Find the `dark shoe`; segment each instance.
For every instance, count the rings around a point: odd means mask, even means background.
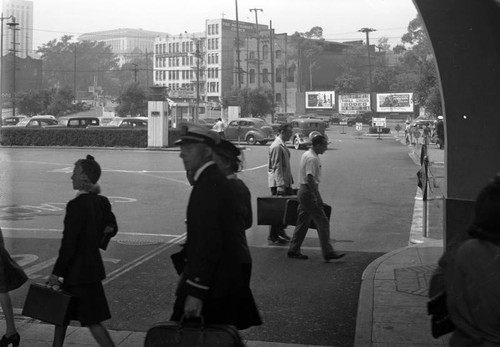
[[[269,237],[268,240],[270,243],[275,244],[286,244],[287,242],[287,241],[280,237]]]
[[[336,252],[335,251],[325,256],[325,261],[334,260],[339,259],[345,256],[345,253],[342,253]]]
[[[17,332],[16,334],[9,336],[11,337],[6,337],[6,335],[3,335],[2,339],[0,341],[0,347],[8,347],[11,343],[13,347],[18,347],[20,343],[20,336]]]
[[[286,231],[283,231],[277,236],[285,240],[285,241],[289,241],[292,239],[284,232]]]
[[[288,257],[291,258],[304,260],[308,259],[308,256],[300,253],[298,252],[288,252]]]

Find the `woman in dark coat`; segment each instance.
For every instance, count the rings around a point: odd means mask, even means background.
[[[72,294],[75,300],[70,315],[70,320],[79,320],[82,326],[87,326],[100,346],[115,346],[102,322],[111,317],[103,286],[101,281],[106,277],[104,266],[99,248],[106,246],[101,243],[106,236],[114,236],[118,229],[115,217],[111,210],[111,204],[107,198],[99,194],[100,188],[97,182],[101,174],[100,165],[88,154],[86,158],[76,161],[72,177],[73,188],[78,191],[77,196],[67,203],[63,234],[59,255],[49,279],[49,285],[57,288],[63,284],[64,290]],[[56,326],[54,337],[53,347],[63,346],[67,326],[62,327]]]
[[[215,148],[214,160],[221,171],[225,174],[229,181],[233,194],[234,201],[236,205],[236,217],[235,233],[237,238],[238,248],[238,256],[244,278],[244,287],[241,292],[239,315],[239,329],[244,329],[253,326],[262,324],[250,287],[252,263],[251,256],[247,242],[245,231],[251,227],[252,223],[252,216],[251,195],[249,189],[242,180],[237,177],[236,173],[241,171],[242,162],[239,158],[241,151],[229,141],[222,140]]]

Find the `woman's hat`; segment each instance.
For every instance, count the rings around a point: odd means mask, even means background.
[[[215,146],[215,151],[218,152],[223,152],[232,156],[237,157],[241,154],[241,150],[232,143],[229,141],[225,140],[221,140],[220,143]]]

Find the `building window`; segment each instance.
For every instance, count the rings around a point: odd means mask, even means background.
[[[253,51],[249,52],[249,59],[251,59],[251,60],[255,59],[255,53],[256,52]]]
[[[255,71],[254,69],[250,69],[249,74],[249,83],[255,83]]]
[[[280,68],[276,68],[275,72],[276,80],[277,83],[281,83],[282,81],[281,70]]]
[[[263,69],[262,74],[262,82],[264,83],[269,82],[268,73],[269,75],[268,69]]]
[[[219,34],[219,24],[215,24],[215,34]]]
[[[281,59],[281,50],[276,50],[275,54],[275,58],[277,59]]]
[[[267,45],[263,45],[262,50],[262,59],[264,59],[265,60],[269,58],[269,46]]]
[[[288,82],[294,82],[295,70],[295,66],[293,66],[288,68],[287,79]]]
[[[277,102],[281,102],[282,101],[281,94],[282,93],[276,93],[275,97],[275,101]]]

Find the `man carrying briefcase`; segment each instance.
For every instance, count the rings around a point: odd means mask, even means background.
[[[299,174],[299,180],[300,186],[297,197],[299,202],[297,222],[288,251],[288,257],[298,259],[308,259],[308,256],[301,253],[300,248],[304,240],[312,219],[316,225],[322,252],[325,261],[342,258],[346,254],[335,252],[330,242],[330,230],[329,221],[323,209],[323,201],[319,192],[318,186],[321,179],[321,163],[319,158],[319,154],[323,154],[327,148],[327,140],[323,135],[317,135],[312,140],[312,147],[302,155],[300,163]]]

